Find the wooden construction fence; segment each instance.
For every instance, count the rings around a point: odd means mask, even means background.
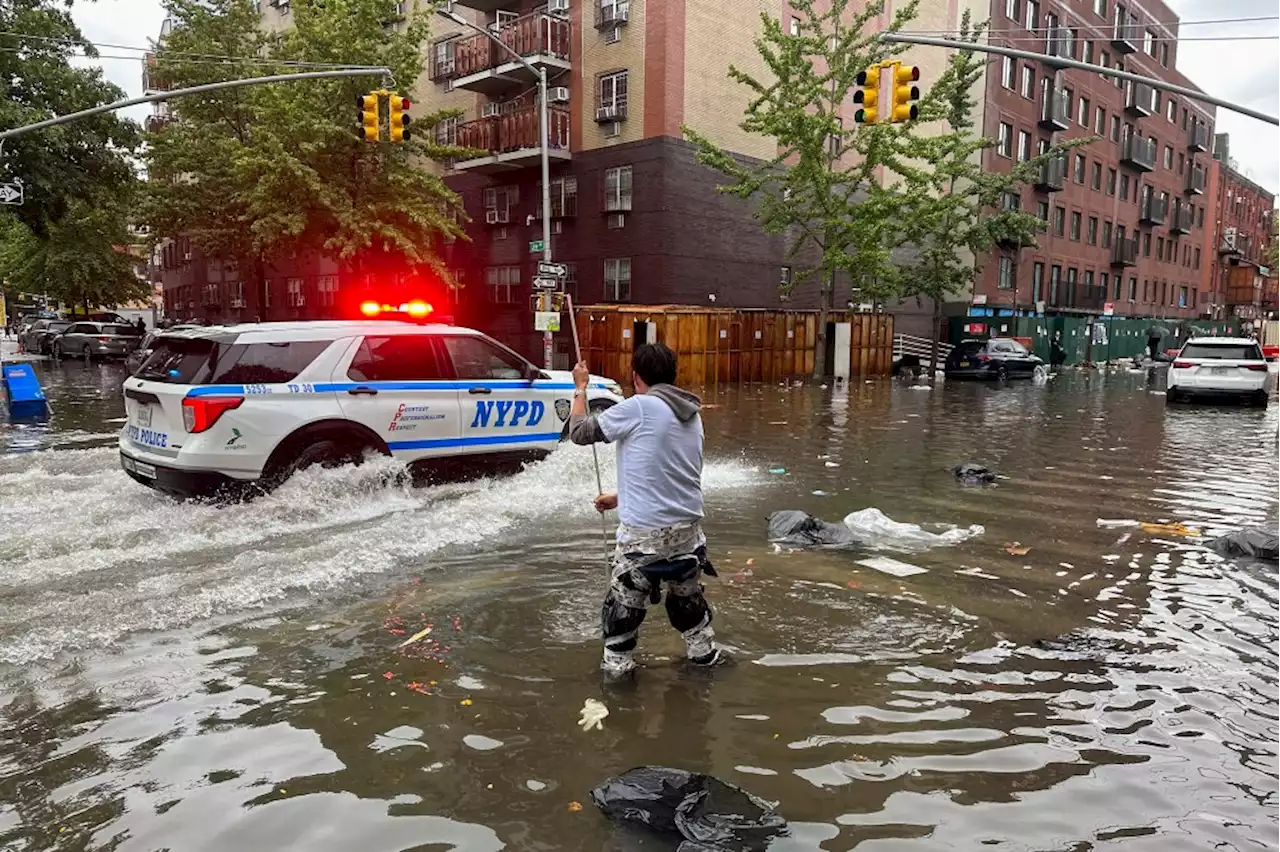
[[[702,308],[682,306],[591,305],[574,307],[583,356],[594,372],[625,381],[631,376],[631,358],[637,342],[662,342],[674,350],[679,357],[678,384],[691,387],[727,384],[774,382],[812,376],[816,353],[818,312]],[[850,323],[850,376],[887,376],[892,368],[893,315],[830,312],[829,324]],[[827,373],[831,373],[834,358],[827,358]]]

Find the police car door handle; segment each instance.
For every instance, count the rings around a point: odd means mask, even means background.
[[[374,388],[363,386],[358,386],[350,389],[347,392],[351,395],[355,396],[364,395],[371,395],[369,396],[377,395],[378,391]]]
[[[487,387],[478,386],[469,388],[468,393],[474,395],[487,395],[492,393],[491,388]]]

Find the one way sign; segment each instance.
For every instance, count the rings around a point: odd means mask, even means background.
[[[24,194],[22,182],[19,179],[14,181],[6,183],[0,183],[0,204],[11,205],[21,205],[24,200]]]

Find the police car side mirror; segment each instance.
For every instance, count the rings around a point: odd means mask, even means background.
[[[523,378],[531,384],[537,380],[543,377],[542,371],[532,364],[526,362],[523,372]]]

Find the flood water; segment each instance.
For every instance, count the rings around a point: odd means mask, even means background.
[[[55,410],[49,426],[0,427],[0,849],[9,850],[577,850],[674,848],[622,836],[590,805],[589,790],[607,777],[645,762],[709,772],[776,803],[792,829],[772,850],[1260,850],[1277,848],[1277,566],[1221,559],[1203,546],[1204,537],[1245,526],[1277,527],[1277,409],[1166,407],[1159,374],[1063,375],[1043,387],[954,385],[919,391],[886,381],[835,389],[766,387],[706,392],[708,538],[721,579],[707,581],[718,634],[737,662],[712,674],[687,672],[661,607],[653,610],[641,634],[642,671],[632,688],[601,688],[597,623],[606,574],[590,450],[567,447],[515,477],[424,489],[397,484],[393,462],[303,474],[263,500],[226,507],[175,503],[132,482],[118,468],[113,435],[123,415],[119,366],[71,364],[39,368]],[[882,554],[778,551],[765,541],[765,515],[795,507],[834,521],[872,506],[899,522],[982,525],[984,532],[952,546]],[[1003,475],[994,486],[962,487],[946,470],[961,461],[982,462]],[[1184,522],[1206,536],[1098,526],[1098,519]],[[927,569],[900,579],[856,563],[880,554]],[[587,697],[609,706],[603,730],[584,733],[575,723]],[[611,453],[603,453],[605,483],[614,481]],[[397,648],[429,624],[430,636]]]

